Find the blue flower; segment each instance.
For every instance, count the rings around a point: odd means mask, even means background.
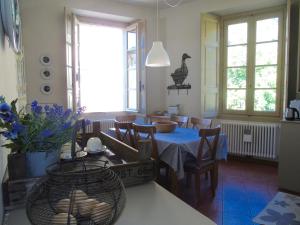
[[[31,104],[31,108],[36,108],[38,105],[38,103],[35,99]]]
[[[10,111],[11,109],[11,108],[5,101],[4,103],[0,103],[0,111],[5,113],[6,112]]]
[[[67,118],[71,115],[72,111],[71,109],[68,109],[64,112],[63,117],[66,118]]]
[[[14,114],[10,112],[5,112],[7,113],[0,113],[0,118],[3,119],[4,122],[10,123],[14,120],[15,116]]]
[[[10,131],[12,132],[6,131],[2,133],[5,138],[12,140],[17,139],[18,135],[16,131],[14,130]]]
[[[43,130],[40,134],[40,136],[44,137],[42,138],[47,138],[53,135],[54,134],[51,130],[47,129]]]
[[[62,128],[63,130],[67,129],[71,127],[71,122],[66,122],[68,123],[63,124]]]
[[[18,132],[19,132],[23,131],[25,127],[21,124],[17,122],[14,122],[12,125],[12,129],[17,131]]]

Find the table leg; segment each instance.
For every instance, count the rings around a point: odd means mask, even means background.
[[[179,197],[180,195],[180,189],[178,180],[176,172],[171,168],[170,167],[171,179],[171,192],[175,195]]]

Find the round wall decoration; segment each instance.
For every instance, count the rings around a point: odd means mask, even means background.
[[[16,53],[20,53],[21,49],[21,24],[20,13],[19,4],[18,0],[1,0],[1,5],[0,3],[4,30],[8,37],[11,46]]]
[[[46,83],[44,84],[42,84],[40,88],[41,92],[46,95],[50,95],[52,93],[53,89],[51,85],[52,84]]]
[[[43,68],[40,73],[41,77],[46,80],[50,80],[54,75],[54,73],[52,69],[50,68]]]
[[[43,65],[48,66],[52,64],[52,60],[50,56],[48,55],[43,55],[40,57],[40,61]]]

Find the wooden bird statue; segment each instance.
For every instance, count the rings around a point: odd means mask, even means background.
[[[191,58],[188,54],[184,53],[182,56],[182,60],[181,67],[176,69],[174,73],[171,74],[171,76],[173,80],[174,81],[176,86],[178,86],[182,85],[188,74],[188,69],[185,62],[186,59]]]

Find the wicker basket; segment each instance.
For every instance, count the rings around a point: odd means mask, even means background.
[[[156,131],[162,133],[168,133],[173,132],[176,128],[178,124],[176,122],[170,121],[159,121],[151,123],[156,127]]]

